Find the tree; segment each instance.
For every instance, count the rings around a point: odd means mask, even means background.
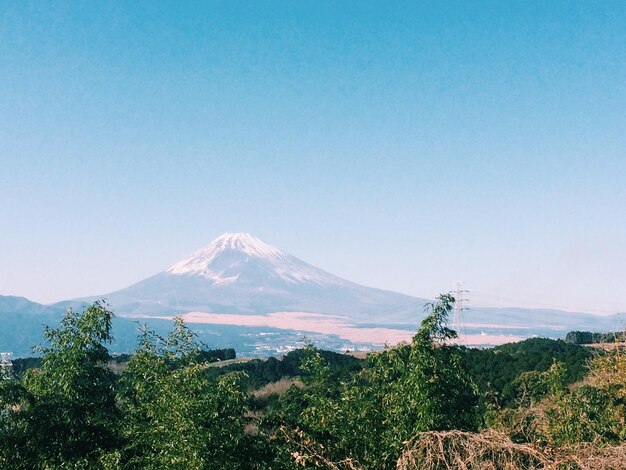
[[[319,352],[312,348],[308,348],[309,358],[304,367],[308,374],[308,389],[302,392],[294,390],[293,395],[301,395],[305,404],[298,419],[291,419],[291,423],[299,422],[302,428],[291,434],[291,443],[304,442],[301,432],[319,449],[324,449],[323,460],[316,460],[314,456],[303,455],[302,448],[296,453],[301,462],[327,465],[324,461],[344,462],[345,469],[355,465],[371,468],[394,468],[404,442],[417,433],[430,430],[462,429],[471,431],[477,427],[477,397],[476,388],[464,368],[458,346],[449,343],[457,334],[445,325],[455,299],[449,295],[441,295],[435,303],[427,306],[428,314],[410,344],[369,355],[369,366],[356,373],[348,380],[335,383],[330,379],[329,371]]]
[[[0,394],[0,399],[5,410],[2,431],[6,442],[12,443],[0,459],[13,468],[87,467],[101,466],[118,444],[117,431],[118,414],[115,401],[113,373],[105,367],[110,357],[106,344],[111,342],[111,322],[114,315],[103,302],[96,302],[81,313],[69,309],[64,316],[58,329],[45,327],[44,336],[49,345],[35,348],[42,354],[41,369],[27,371],[22,381],[4,384]]]
[[[133,468],[162,469],[209,469],[238,468],[244,460],[243,453],[246,398],[240,383],[241,373],[227,374],[216,379],[208,376],[204,371],[205,364],[197,361],[199,349],[194,340],[193,333],[186,327],[181,319],[176,319],[173,330],[166,339],[158,337],[154,332],[144,329],[138,348],[122,374],[119,398],[124,417],[122,432],[126,444],[122,453],[122,459],[125,465]]]

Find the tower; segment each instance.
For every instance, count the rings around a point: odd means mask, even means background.
[[[464,306],[463,303],[467,300],[463,297],[467,290],[462,289],[462,283],[458,281],[454,284],[453,294],[455,299],[454,308],[454,312],[452,324],[452,328],[457,332],[458,338],[458,342],[461,343],[465,342],[465,335],[466,337],[463,315]]]

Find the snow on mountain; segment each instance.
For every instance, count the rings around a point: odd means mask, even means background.
[[[247,233],[225,233],[207,246],[197,251],[189,257],[177,263],[165,271],[174,274],[199,274],[210,278],[210,265],[218,256],[226,251],[234,251],[249,256],[264,258],[271,260],[275,259],[279,260],[286,256],[283,252],[254,237]]]
[[[263,263],[266,270],[290,283],[312,282],[321,284],[326,283],[334,284],[341,283],[340,279],[299,260],[247,233],[225,233],[205,247],[197,251],[187,258],[175,264],[164,272],[175,275],[199,275],[211,281],[216,285],[237,281],[242,273],[247,270],[249,263]]]

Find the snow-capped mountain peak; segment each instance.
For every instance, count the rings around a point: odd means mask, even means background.
[[[293,283],[308,282],[337,284],[340,279],[310,265],[282,251],[247,233],[225,233],[203,248],[197,251],[187,258],[175,264],[165,271],[169,275],[198,275],[213,281],[213,285],[228,284],[257,276],[262,273],[265,282],[274,276],[284,282]]]
[[[219,257],[228,256],[241,258],[241,256],[273,260],[284,257],[286,255],[278,249],[247,233],[225,233],[206,246],[197,251],[187,258],[180,261],[166,270],[167,273],[180,275],[185,274],[200,274],[206,277],[213,277],[205,275],[211,270],[210,267]]]

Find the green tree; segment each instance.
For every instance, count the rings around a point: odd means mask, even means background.
[[[243,446],[246,442],[244,413],[246,409],[247,398],[241,387],[241,373],[230,373],[215,379],[204,373],[205,364],[197,361],[199,351],[191,331],[186,327],[181,319],[176,319],[173,330],[166,339],[160,338],[153,332],[145,330],[141,338],[140,345],[122,374],[119,398],[124,417],[122,431],[125,442],[122,457],[124,464],[132,468],[161,469],[210,469],[239,468],[245,460]]]
[[[0,461],[8,468],[81,468],[102,467],[118,445],[117,430],[118,414],[115,401],[114,386],[114,376],[105,366],[110,357],[106,344],[111,342],[111,322],[114,315],[103,302],[96,302],[81,313],[69,309],[63,318],[59,328],[45,327],[44,336],[49,345],[36,348],[42,355],[41,369],[27,371],[21,382],[6,382],[0,390],[1,405],[5,410],[2,422],[3,441],[8,444],[2,447]]]
[[[417,433],[429,430],[459,429],[472,430],[477,426],[476,404],[477,398],[476,389],[463,366],[458,346],[449,343],[457,334],[447,327],[446,323],[454,301],[451,295],[441,295],[437,302],[428,306],[428,314],[410,344],[369,355],[369,365],[349,379],[335,383],[330,379],[329,369],[322,359],[319,351],[309,348],[309,359],[303,367],[309,372],[307,380],[308,389],[303,392],[293,391],[293,397],[301,396],[304,403],[299,419],[287,422],[293,426],[294,421],[300,423],[301,429],[319,449],[324,449],[323,459],[304,454],[304,449],[297,450],[300,463],[322,464],[326,461],[343,462],[345,468],[355,465],[371,468],[394,468],[404,442]],[[291,444],[303,441],[292,437]]]

